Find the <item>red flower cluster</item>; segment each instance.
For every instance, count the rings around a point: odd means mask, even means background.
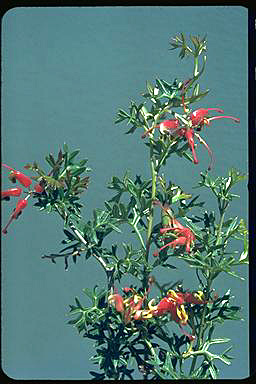
[[[187,325],[188,319],[188,315],[185,308],[185,304],[205,304],[208,302],[204,298],[203,291],[191,292],[177,292],[173,290],[169,290],[167,293],[167,296],[160,300],[159,304],[156,306],[152,306],[152,300],[149,304],[150,310],[153,316],[160,316],[164,315],[168,313],[171,315],[171,319],[177,323],[178,323],[180,327],[182,332],[192,340],[196,337],[186,332],[181,326]]]
[[[192,292],[179,292],[172,290],[167,291],[167,296],[162,299],[161,300],[158,305],[154,307],[151,304],[151,310],[153,310],[153,316],[160,316],[165,314],[169,312],[173,320],[181,325],[186,325],[188,320],[188,316],[185,310],[184,304],[203,304],[208,303],[204,300],[204,296],[202,291]]]
[[[174,248],[178,246],[185,246],[186,252],[190,252],[191,251],[191,247],[196,238],[194,234],[190,228],[186,227],[185,227],[177,220],[173,218],[173,219],[169,220],[171,221],[171,225],[170,227],[162,228],[160,230],[160,234],[164,234],[170,231],[173,231],[175,235],[177,235],[176,239],[166,244],[159,249],[159,251],[155,251],[153,255],[158,256],[160,251],[168,247]]]
[[[131,291],[132,295],[130,297],[124,298],[117,293],[109,296],[108,301],[115,306],[116,311],[122,313],[125,324],[134,320],[144,320],[165,315],[170,314],[172,320],[176,322],[180,327],[182,332],[192,340],[196,337],[186,332],[182,327],[188,324],[188,315],[185,308],[186,305],[197,304],[206,304],[207,302],[202,291],[190,292],[181,292],[170,290],[167,292],[167,296],[161,299],[157,305],[153,305],[154,299],[150,300],[147,309],[142,309],[142,305],[146,295],[142,296],[137,293],[133,288],[124,288],[125,293]]]
[[[127,298],[123,298],[120,294],[117,293],[113,294],[108,297],[109,302],[115,306],[116,311],[122,313],[124,322],[125,324],[129,323],[132,319],[138,320],[138,314],[146,297],[146,295],[142,296],[140,295],[132,288],[125,287],[123,290],[126,293],[131,292],[131,296]]]
[[[187,140],[193,156],[194,164],[198,164],[199,162],[197,158],[194,146],[194,135],[198,138],[199,142],[203,144],[206,148],[211,158],[211,162],[208,168],[210,170],[212,166],[212,162],[213,158],[212,152],[207,143],[202,139],[198,133],[195,133],[195,130],[200,132],[204,125],[209,125],[211,121],[219,119],[227,118],[239,123],[241,119],[231,116],[216,116],[208,118],[209,111],[213,110],[221,113],[225,112],[221,109],[217,108],[209,108],[205,109],[199,109],[194,111],[190,114],[189,118],[191,122],[191,126],[186,127],[180,125],[180,122],[177,118],[173,119],[166,120],[155,126],[146,131],[141,137],[144,138],[149,134],[156,128],[158,128],[162,134],[169,134],[173,136],[185,137]]]
[[[10,170],[9,177],[10,180],[15,183],[17,181],[26,188],[30,187],[32,183],[32,179],[27,176],[21,172],[13,169],[5,164],[2,164],[2,166]],[[3,234],[7,234],[7,229],[13,220],[18,218],[24,209],[27,205],[27,200],[30,196],[30,192],[26,197],[26,198],[18,200],[16,207],[13,211],[8,222],[2,231]],[[23,188],[17,187],[16,188],[12,188],[2,191],[1,192],[1,199],[8,200],[12,197],[20,197]],[[44,191],[40,184],[35,184],[33,193],[34,192],[40,193]]]

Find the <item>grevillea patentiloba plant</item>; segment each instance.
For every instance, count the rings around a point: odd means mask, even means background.
[[[95,340],[95,353],[91,360],[98,366],[98,371],[89,371],[94,379],[150,379],[217,378],[221,363],[231,365],[231,358],[228,353],[231,348],[230,340],[221,335],[221,327],[216,331],[216,326],[231,320],[239,320],[239,306],[233,303],[229,287],[224,291],[219,291],[213,284],[218,275],[226,273],[237,278],[235,267],[248,263],[248,231],[244,219],[228,217],[228,211],[233,199],[240,197],[232,193],[232,187],[247,177],[235,169],[228,170],[227,175],[212,178],[213,152],[201,135],[206,133],[212,121],[225,118],[230,120],[230,124],[239,123],[239,117],[219,115],[210,117],[214,113],[223,114],[223,110],[217,107],[192,109],[191,105],[208,95],[209,90],[201,91],[198,80],[206,68],[206,37],[190,36],[190,46],[182,33],[171,39],[171,49],[180,49],[179,57],[192,56],[194,65],[192,73],[185,79],[169,82],[157,78],[154,83],[147,82],[142,104],[131,103],[128,111],[120,109],[117,115],[116,123],[126,122],[129,126],[128,134],[135,134],[149,153],[149,168],[152,176],[147,180],[142,175],[130,176],[125,170],[122,178],[113,176],[108,186],[114,193],[112,198],[105,202],[105,209],[95,209],[90,220],[84,220],[81,215],[81,195],[90,186],[86,159],[76,160],[80,150],[70,151],[66,143],[55,158],[51,153],[45,158],[50,168],[46,171],[35,162],[24,166],[26,170],[34,171],[37,175],[30,177],[6,164],[2,164],[4,170],[9,171],[9,179],[24,186],[11,188],[2,191],[2,199],[7,200],[26,195],[17,202],[2,232],[6,236],[10,224],[19,218],[31,198],[36,200],[35,206],[41,211],[58,213],[64,223],[65,247],[58,252],[42,256],[54,263],[59,259],[64,259],[65,270],[72,260],[75,264],[83,254],[86,260],[91,257],[105,270],[106,282],[101,281],[94,287],[83,288],[83,292],[92,303],[87,307],[77,297],[70,307],[71,323],[85,339]],[[196,151],[197,142],[203,144],[209,153],[210,159],[208,170],[198,175],[198,188],[205,188],[216,200],[216,212],[207,210],[205,202],[199,201],[199,195],[195,196],[175,184],[175,180],[167,180],[164,174],[165,165],[170,163],[173,156],[180,156],[180,168],[185,161],[191,161],[191,167],[197,167],[199,162]],[[193,287],[181,279],[173,284],[163,284],[155,269],[160,266],[171,271],[177,259],[181,260],[190,273],[195,274],[198,284]],[[243,252],[230,251],[234,238],[243,242]],[[130,242],[122,243],[122,229],[130,227]],[[226,344],[221,353],[213,353],[212,344]],[[123,286],[123,276],[130,277],[138,283]],[[121,238],[119,243],[109,241],[114,232]],[[152,295],[152,286],[157,294]]]

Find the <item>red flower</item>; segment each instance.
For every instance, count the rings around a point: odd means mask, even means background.
[[[188,324],[188,315],[185,308],[185,305],[192,304],[204,304],[208,302],[204,300],[204,295],[202,291],[190,292],[179,292],[172,290],[167,291],[167,296],[163,297],[157,305],[153,305],[154,299],[150,300],[147,309],[141,309],[142,305],[147,293],[143,296],[141,296],[132,288],[127,287],[122,290],[127,293],[131,291],[131,296],[124,298],[117,293],[110,295],[108,299],[111,304],[114,304],[116,311],[122,313],[125,325],[132,320],[146,320],[155,317],[162,316],[169,313],[171,317],[171,320],[175,321],[179,326],[182,333],[186,335],[191,341],[195,339],[195,336],[185,331],[182,327]]]
[[[188,128],[190,129],[184,130],[184,135],[186,138],[188,142],[190,149],[191,149],[194,161],[194,164],[198,164],[199,162],[196,155],[194,147],[194,130],[192,128]]]
[[[182,333],[186,335],[190,340],[194,340],[195,336],[185,331],[181,326],[187,325],[188,320],[188,316],[184,304],[204,304],[208,302],[204,300],[204,295],[202,291],[192,292],[177,292],[173,290],[169,290],[167,293],[167,296],[160,300],[159,304],[156,306],[152,306],[152,300],[149,304],[150,310],[152,316],[161,316],[169,312],[172,320],[179,324]]]
[[[34,187],[34,191],[37,193],[41,193],[45,190],[44,189],[40,184],[41,183],[37,183]]]
[[[124,322],[125,324],[129,323],[132,319],[138,320],[140,317],[141,309],[143,302],[145,299],[146,295],[142,296],[141,296],[132,288],[125,287],[124,289],[123,289],[125,293],[130,292],[133,294],[127,298],[123,298],[120,294],[116,293],[109,296],[108,298],[109,302],[115,306],[116,311],[122,313],[123,315]]]
[[[206,118],[206,117],[209,113],[210,110],[216,111],[220,113],[224,113],[225,112],[221,109],[217,108],[209,108],[205,109],[200,109],[196,110],[190,114],[190,116],[192,123],[193,127],[199,126],[200,130],[204,124],[208,124],[209,126],[210,121],[219,119],[226,118],[231,119],[238,123],[240,122],[240,119],[232,116],[217,116],[209,118]]]
[[[167,293],[167,295],[168,299],[173,301],[180,305],[185,303],[184,297],[182,292],[177,292],[173,290],[169,290]]]
[[[205,109],[201,108],[192,112],[190,115],[190,119],[192,123],[192,126],[184,127],[186,126],[180,126],[180,123],[178,119],[174,119],[166,120],[155,126],[147,130],[141,137],[144,138],[156,128],[158,128],[162,134],[166,133],[175,136],[185,137],[187,140],[193,156],[194,164],[198,164],[199,162],[196,155],[194,141],[194,135],[198,138],[199,142],[203,144],[206,148],[208,152],[211,159],[211,162],[208,168],[210,170],[212,166],[213,158],[212,150],[211,150],[206,142],[201,138],[199,134],[194,132],[194,130],[200,131],[205,124],[209,125],[211,121],[224,118],[231,119],[239,124],[240,119],[232,116],[216,116],[208,118],[209,111],[216,111],[220,113],[225,112],[221,109],[217,108],[209,108]],[[185,110],[184,100],[183,99],[184,112]]]
[[[185,310],[184,304],[184,300],[181,294],[174,291],[169,291],[167,295],[167,297],[162,298],[159,303],[158,305],[154,306],[151,304],[153,300],[149,303],[149,307],[152,314],[152,316],[161,316],[167,313],[170,313],[171,315],[172,320],[176,322],[180,325],[186,325],[188,320],[188,316]]]
[[[160,230],[160,234],[163,234],[170,231],[174,231],[175,233],[178,237],[174,240],[166,244],[159,249],[159,252],[165,248],[170,247],[174,248],[178,246],[182,246],[185,245],[186,247],[186,252],[190,253],[192,243],[196,240],[195,236],[191,230],[191,229],[185,227],[175,219],[172,219],[172,227],[162,228]],[[158,256],[158,252],[154,252],[154,256]]]
[[[185,303],[194,304],[206,304],[207,302],[204,297],[204,295],[202,291],[198,291],[196,292],[187,292],[183,293],[183,296]]]
[[[22,189],[18,187],[17,188],[13,188],[5,190],[6,191],[1,191],[1,198],[3,199],[11,197],[11,196],[18,197],[21,195],[22,191]]]
[[[163,310],[166,306],[168,308],[167,310],[171,315],[172,320],[179,324],[180,325],[186,325],[188,320],[188,316],[186,312],[185,308],[183,304],[178,305],[175,301],[168,299],[170,298],[163,298],[158,305],[158,309],[157,310],[159,316],[159,312],[163,314]],[[167,306],[166,305],[167,300],[169,303],[169,307]],[[164,303],[163,301],[164,299]]]
[[[117,312],[124,312],[124,308],[123,297],[119,294],[112,294],[114,295],[110,295],[108,299],[111,304],[114,304],[115,308]]]
[[[191,129],[193,132],[195,127],[199,132],[201,130],[204,125],[205,124],[209,125],[211,121],[224,118],[231,119],[239,124],[240,120],[241,119],[231,116],[216,116],[209,118],[205,117],[209,114],[210,109],[211,110],[221,113],[225,112],[221,109],[217,108],[209,108],[205,109],[199,109],[194,111],[190,114],[190,118],[192,122],[192,127]],[[209,171],[212,167],[213,157],[212,151],[209,147],[207,143],[202,139],[198,133],[195,133],[195,136],[198,138],[199,142],[203,144],[206,148],[210,156],[211,160],[211,164],[207,167]],[[194,159],[194,163],[198,165],[198,161],[193,153]],[[191,144],[192,146],[193,137],[191,140],[190,146],[193,152],[193,150]]]
[[[188,320],[188,316],[185,309],[184,304],[182,304],[184,301],[180,294],[173,291],[173,298],[169,295],[160,300],[160,302],[154,307],[153,304],[154,299],[151,300],[148,305],[149,309],[141,310],[137,311],[135,315],[137,319],[143,320],[148,319],[154,317],[162,316],[168,313],[171,315],[171,319],[176,322],[179,326],[183,334],[185,334],[191,341],[195,339],[195,336],[185,331],[181,326],[187,325]]]
[[[22,211],[27,205],[27,201],[26,199],[22,199],[18,201],[16,207],[11,216],[7,224],[2,231],[3,234],[7,234],[7,229],[13,220],[13,219],[17,219],[19,215],[20,215]]]
[[[19,171],[17,171],[10,167],[5,164],[3,164],[1,165],[10,170],[11,170],[9,177],[13,182],[16,182],[16,180],[25,187],[27,188],[32,184],[32,180],[30,178]]]

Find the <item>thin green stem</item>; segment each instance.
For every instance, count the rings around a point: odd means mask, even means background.
[[[142,237],[140,232],[139,231],[136,225],[132,225],[133,228],[135,232],[136,233],[139,240],[141,244],[143,249],[145,250],[143,251],[146,251],[146,247],[144,243],[144,241]]]
[[[224,209],[220,209],[220,219],[217,235],[216,241],[216,245],[219,245],[221,240],[222,229],[224,221],[225,211]]]
[[[207,304],[205,304],[203,310],[202,316],[201,318],[199,331],[198,338],[197,346],[197,350],[200,350],[202,346],[203,342],[203,337],[205,329],[205,320],[207,309]],[[207,300],[209,298],[212,281],[212,277],[210,275],[207,281],[206,292],[206,296]],[[194,371],[197,359],[197,355],[194,355],[193,358],[191,365],[190,372],[190,376],[193,372]]]
[[[169,150],[171,146],[175,143],[177,142],[175,141],[170,140],[166,148],[164,153],[161,157],[157,165],[156,170],[156,172],[158,175],[160,168],[168,155]]]
[[[205,320],[207,308],[207,305],[205,305],[203,311],[200,323],[199,333],[198,338],[197,348],[199,351],[202,347],[205,328]],[[223,209],[219,203],[220,217],[220,219],[217,234],[216,241],[216,245],[219,245],[221,241],[222,227],[223,227],[225,212],[225,206]],[[210,293],[211,285],[214,277],[212,276],[210,271],[207,281],[206,292],[206,297],[208,300]],[[194,370],[195,366],[197,358],[197,357],[198,356],[194,355],[191,366],[190,371],[191,375]]]
[[[193,72],[195,78],[198,74],[199,73],[198,68],[199,61],[198,60],[198,56],[194,56],[194,74]]]
[[[155,200],[156,196],[156,183],[157,173],[155,169],[155,166],[153,158],[153,143],[151,138],[150,141],[150,165],[152,181],[151,201],[151,205],[148,220],[147,236],[146,249],[146,253],[145,258],[147,262],[148,260],[150,246],[150,242],[152,233],[153,223],[153,215],[154,211],[153,206],[153,201]]]

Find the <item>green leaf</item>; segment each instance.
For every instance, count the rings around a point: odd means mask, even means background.
[[[239,226],[239,223],[238,225],[236,224],[237,222],[238,217],[235,217],[231,222],[229,225],[229,226],[226,232],[226,236],[228,237],[234,233]]]
[[[82,289],[82,290],[89,298],[93,300],[94,296],[93,292],[88,288],[86,288]]]
[[[194,87],[192,94],[193,97],[198,96],[200,88],[200,86],[198,82]]]
[[[227,338],[217,338],[215,339],[211,339],[211,340],[206,342],[203,348],[204,350],[206,345],[207,347],[207,349],[209,345],[214,344],[226,343],[231,341],[231,339]]]
[[[68,239],[72,241],[76,240],[76,236],[72,233],[65,229],[63,229],[63,230],[65,234],[68,238]]]
[[[209,368],[208,368],[211,375],[212,380],[213,379],[217,379],[217,373],[215,368],[211,365],[209,365]]]
[[[161,265],[164,267],[166,267],[172,269],[176,269],[178,268],[168,263],[166,263]]]
[[[115,225],[112,223],[110,222],[109,221],[108,226],[117,232],[119,233],[123,232],[119,229],[121,228],[119,228]]]
[[[69,152],[68,145],[65,143],[64,142],[63,149],[65,153],[68,153]]]
[[[78,149],[70,153],[69,160],[70,161],[76,156],[79,154],[80,150],[81,149]]]
[[[51,186],[51,187],[56,189],[59,188],[64,188],[64,187],[63,183],[49,176],[44,175],[42,178],[47,184],[47,185]]]
[[[54,167],[55,163],[50,156],[46,156],[45,159],[50,166],[53,167]]]
[[[75,297],[75,301],[77,305],[80,309],[84,309],[82,305],[77,297]]]
[[[231,271],[225,270],[226,273],[234,277],[238,278],[243,281],[245,281],[245,278],[244,278],[240,276],[236,273],[233,271]]]
[[[146,81],[146,86],[148,91],[150,95],[150,96],[154,96],[154,86],[148,81]]]
[[[94,371],[89,371],[89,372],[94,378],[91,380],[104,380],[105,378],[105,374],[103,373],[98,373]]]
[[[247,235],[245,233],[244,238],[244,249],[240,256],[239,262],[241,263],[245,263],[248,264],[249,262],[249,244]]]

